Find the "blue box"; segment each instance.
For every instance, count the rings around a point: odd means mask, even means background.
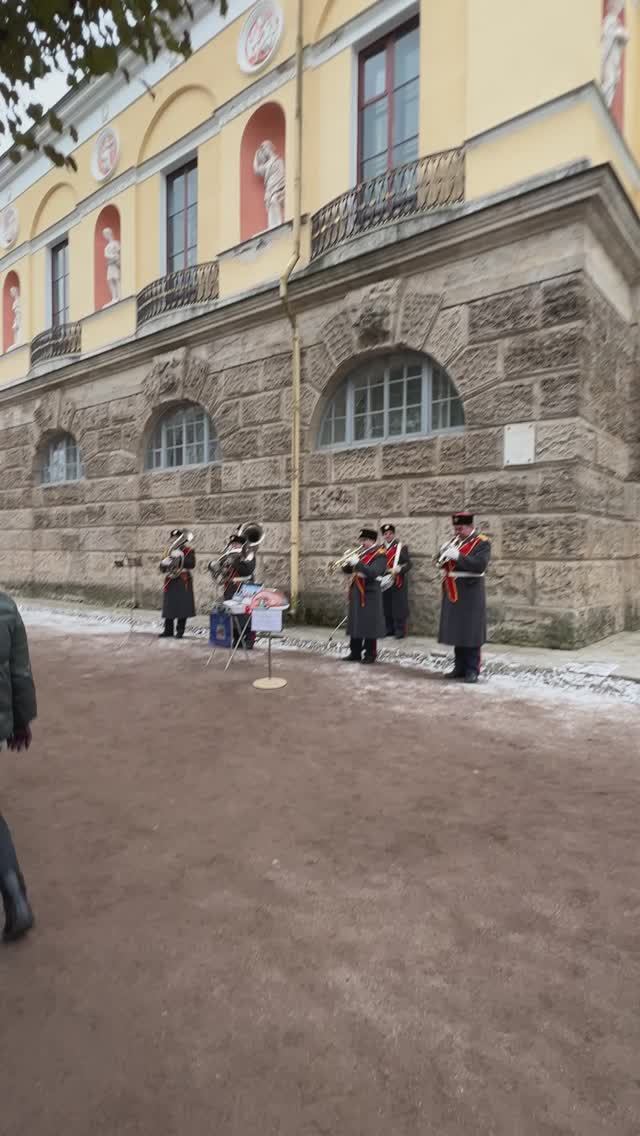
[[[232,645],[232,617],[228,612],[222,611],[212,611],[210,614],[210,636],[209,643],[211,647],[230,648]]]

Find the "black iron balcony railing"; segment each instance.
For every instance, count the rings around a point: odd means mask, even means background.
[[[219,274],[217,262],[209,262],[173,272],[155,281],[140,291],[137,297],[137,320],[138,326],[162,314],[185,307],[213,301],[218,298]]]
[[[31,343],[31,365],[33,366],[46,361],[81,354],[81,324],[77,322],[56,326],[46,330],[34,338]]]
[[[311,225],[311,259],[315,258],[346,241],[387,224],[456,204],[464,200],[465,153],[462,147],[418,159],[362,183],[331,202],[313,215]]]

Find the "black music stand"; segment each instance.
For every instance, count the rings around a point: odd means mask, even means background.
[[[116,558],[114,562],[114,567],[119,568],[128,568],[131,592],[131,600],[128,632],[121,642],[117,644],[118,649],[129,642],[134,629],[134,611],[139,607],[138,596],[138,579],[137,572],[138,568],[142,567],[142,556],[135,554],[131,555],[126,553],[121,557]]]

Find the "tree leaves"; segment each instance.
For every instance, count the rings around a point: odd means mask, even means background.
[[[35,84],[51,75],[66,75],[70,89],[92,78],[119,73],[124,81],[130,82],[130,71],[120,58],[126,50],[147,63],[166,51],[188,58],[192,51],[188,27],[193,18],[192,0],[9,0],[0,1],[0,107],[4,121],[0,121],[0,133],[8,136],[10,147],[8,157],[17,164],[25,152],[40,151],[56,165],[76,168],[75,159],[62,153],[50,138],[40,140],[45,123],[59,137],[68,134],[75,143],[79,136],[73,124],[65,123],[55,110],[46,111],[35,96]],[[225,16],[228,10],[228,0],[208,0]]]

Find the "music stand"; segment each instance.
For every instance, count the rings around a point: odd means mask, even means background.
[[[224,668],[225,673],[228,670],[238,650],[242,647],[247,662],[251,661],[245,641],[247,633],[250,628],[251,620],[245,618],[244,622],[241,622],[241,617],[251,614],[247,611],[247,605],[243,603],[231,606],[231,601],[227,601],[225,608],[231,619],[232,638],[234,631],[238,633],[238,637],[230,649],[230,655]],[[209,666],[218,648],[213,645],[204,665]]]
[[[326,649],[329,648],[334,638],[337,633],[347,622],[349,616],[345,616],[335,628],[331,634],[326,644]]]
[[[136,554],[132,555],[126,553],[124,556],[116,558],[114,562],[114,567],[119,568],[128,568],[131,591],[131,602],[129,618],[129,628],[127,634],[117,646],[119,648],[129,641],[134,629],[134,612],[138,607],[137,569],[142,567],[142,557]]]

